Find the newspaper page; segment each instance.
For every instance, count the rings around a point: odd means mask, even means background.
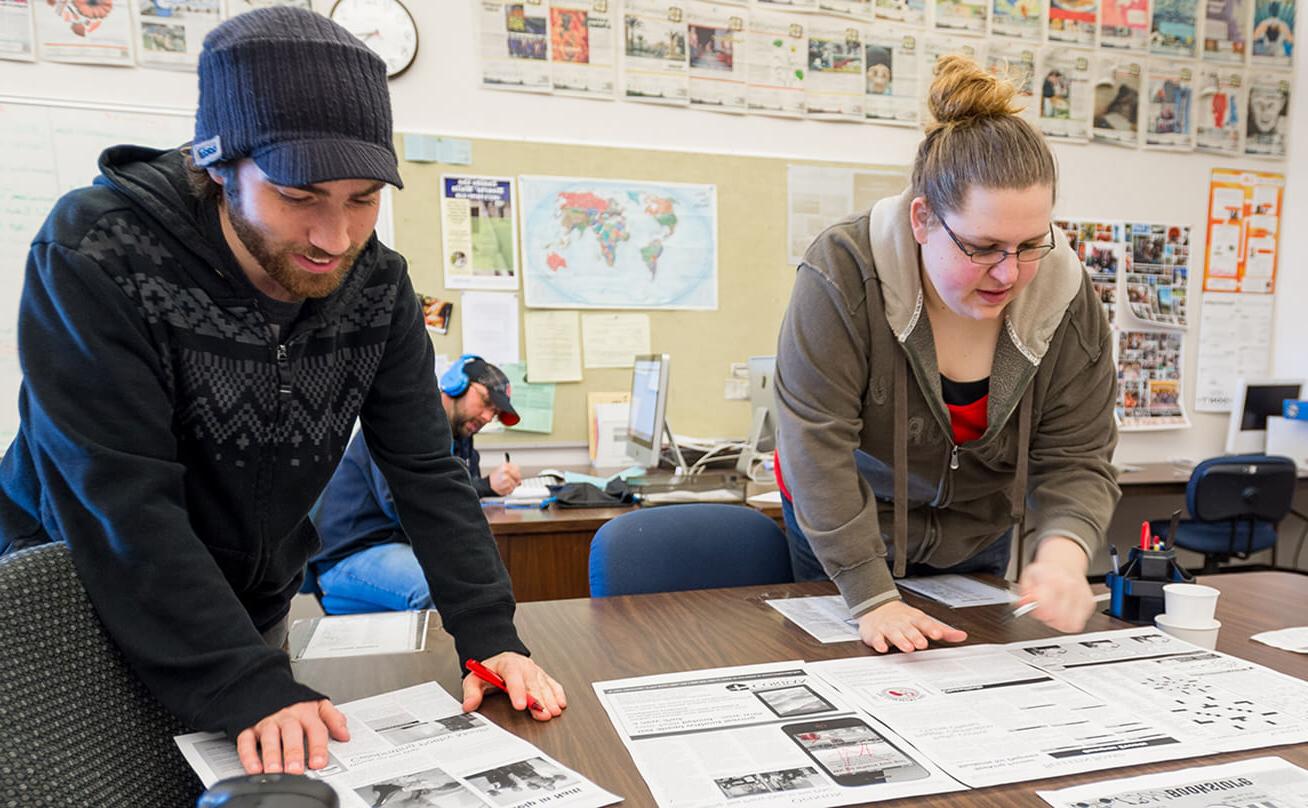
[[[1193,150],[1195,138],[1193,121],[1194,75],[1195,65],[1191,62],[1151,59],[1147,80],[1148,91],[1146,95],[1144,137],[1146,148],[1185,151]]]
[[[992,0],[990,33],[995,36],[1025,40],[1037,44],[1042,40],[1044,15],[1041,4],[1028,2],[1024,0]]]
[[[660,807],[724,805],[790,805],[835,806],[962,790],[960,786],[873,718],[856,712],[831,686],[805,671],[803,662],[793,661],[650,676],[594,683],[596,693]]]
[[[0,59],[23,61],[35,61],[35,46],[33,26],[33,10],[31,0],[0,0]]]
[[[327,616],[299,621],[292,627],[292,660],[332,658],[418,652],[425,648],[431,610],[407,611]],[[301,624],[310,632],[307,639],[299,640]]]
[[[1213,808],[1217,806],[1245,806],[1263,808],[1279,806],[1308,805],[1308,772],[1280,758],[1264,757],[1229,763],[1106,781],[1052,791],[1036,791],[1043,800],[1056,808],[1082,808],[1086,806],[1145,805],[1155,808]]]
[[[860,640],[856,619],[850,617],[849,609],[840,595],[773,599],[765,602],[815,639],[824,644]]]
[[[547,805],[580,808],[598,808],[621,801],[520,738],[500,728],[478,713],[463,713],[459,703],[433,682],[337,706],[349,721],[350,742],[329,741],[329,766],[309,774],[331,786],[340,798],[342,808],[376,808],[393,805],[490,806],[505,808]],[[243,774],[233,743],[220,733],[195,733],[175,738],[182,753],[207,788],[220,779]]]
[[[1204,0],[1205,18],[1203,29],[1202,58],[1206,61],[1244,65],[1249,45],[1249,0]]]
[[[1129,244],[1125,279],[1129,312],[1136,320],[1149,324],[1183,328],[1187,326],[1187,297],[1190,250],[1190,226],[1181,224],[1128,223],[1124,226]]]
[[[688,15],[689,101],[693,107],[742,114],[748,110],[748,74],[746,32],[747,9],[737,6],[720,5],[702,0],[691,0],[687,4]]]
[[[222,8],[220,0],[136,0],[136,39],[140,65],[192,70],[197,66],[204,37],[222,21]]]
[[[921,26],[925,23],[926,11],[926,0],[874,0],[876,19],[902,23],[914,26]]]
[[[1152,626],[1011,644],[1007,648],[1013,658],[1047,671],[1090,696],[1109,699],[1130,714],[1161,729],[1188,748],[1200,748],[1204,754],[1252,749],[1308,741],[1308,682],[1220,652],[1205,650],[1167,635]]]
[[[1093,47],[1095,43],[1095,32],[1098,14],[1099,0],[1049,0],[1047,30],[1048,42],[1059,43],[1080,47]]]
[[[1285,176],[1279,173],[1213,169],[1210,181],[1210,201],[1208,218],[1207,249],[1203,287],[1204,291],[1270,293],[1274,292]]]
[[[1292,0],[1253,0],[1253,23],[1250,62],[1254,67],[1280,67],[1289,68],[1292,64],[1294,44],[1294,26],[1296,3]]]
[[[1008,604],[1018,600],[1018,596],[1010,590],[990,585],[966,576],[950,574],[916,578],[904,578],[897,581],[899,587],[939,602],[951,608],[965,608],[969,607]]]
[[[479,0],[481,83],[487,88],[539,92],[550,92],[552,88],[550,74],[548,18],[548,6],[545,0],[521,0],[514,2],[503,0]]]
[[[1132,50],[1142,52],[1147,50],[1149,43],[1149,25],[1150,19],[1149,0],[1102,0],[1099,43],[1101,47]]]
[[[1286,157],[1289,138],[1289,111],[1292,81],[1290,74],[1271,71],[1251,70],[1248,74],[1248,83],[1245,152],[1247,156],[1282,159]]]
[[[1126,264],[1126,242],[1122,223],[1081,220],[1056,220],[1053,225],[1064,231],[1072,248],[1077,254],[1090,277],[1094,288],[1098,294],[1110,326],[1118,323],[1116,312],[1119,280]]]
[[[813,11],[818,9],[818,0],[753,0],[754,4],[757,9],[793,10],[797,11]]]
[[[41,61],[48,61],[124,66],[133,66],[133,36],[129,4],[88,3],[83,0],[47,0],[33,3],[35,34]]]
[[[1037,78],[1041,89],[1038,117],[1039,129],[1046,137],[1067,142],[1085,143],[1090,140],[1091,104],[1093,95],[1092,74],[1092,53],[1055,46],[1048,46],[1041,49],[1037,65]]]
[[[818,0],[818,10],[827,11],[861,20],[871,20],[874,16],[873,0]]]
[[[629,99],[661,104],[686,105],[689,99],[685,9],[680,2],[665,0],[626,0],[624,14],[623,94]]]
[[[1157,56],[1184,58],[1194,58],[1198,55],[1196,51],[1196,34],[1198,19],[1199,0],[1153,0],[1153,12],[1151,20],[1150,53]]]
[[[1139,141],[1139,120],[1144,68],[1144,61],[1133,56],[1103,53],[1097,61],[1097,74],[1094,84],[1093,135],[1096,141],[1136,147]]]
[[[801,165],[788,165],[787,170],[787,191],[789,262],[798,264],[813,241],[828,227],[853,214],[869,210],[881,199],[901,193],[908,184],[908,169],[861,170],[848,168]]]
[[[1038,116],[1038,105],[1035,94],[1036,46],[1025,42],[1001,40],[991,41],[987,46],[985,63],[989,72],[1011,83],[1017,90],[1013,100],[1016,106],[1021,108],[1021,116],[1033,122]]]
[[[980,645],[928,650],[909,655],[867,656],[811,663],[807,668],[839,689],[954,778],[974,788],[1129,766],[1140,760],[1142,752],[1153,762],[1205,754],[1207,747],[1182,740],[1122,705],[1116,696],[1102,697],[1082,690],[1051,673],[1039,671],[1004,646]]]
[[[808,18],[754,9],[748,16],[747,55],[748,77],[748,112],[788,117],[802,117],[805,109],[805,76],[808,46],[806,32]]]
[[[616,5],[608,0],[550,0],[549,21],[552,89],[556,94],[584,97],[612,99],[616,85],[617,68],[616,64],[615,13]]]
[[[879,24],[866,27],[864,34],[864,46],[866,81],[865,116],[868,121],[916,126],[920,118],[919,86],[920,60],[918,31]]]
[[[1182,380],[1184,332],[1171,332],[1122,330],[1118,334],[1118,401],[1115,411],[1119,430],[1146,430],[1188,428],[1189,422],[1184,409]]]
[[[1245,107],[1245,73],[1241,68],[1203,64],[1198,69],[1198,91],[1196,109],[1196,148],[1201,151],[1237,156],[1241,153],[1242,111]]]
[[[1232,409],[1233,380],[1239,377],[1254,378],[1270,376],[1274,300],[1271,295],[1261,294],[1206,292],[1202,299],[1195,397],[1195,410],[1205,412],[1228,412]]]
[[[513,178],[457,175],[442,175],[441,180],[441,226],[444,284],[447,289],[515,290],[518,286],[514,188]]]
[[[988,7],[990,0],[937,0],[934,4],[934,27],[938,30],[950,33],[982,36],[986,33]]]
[[[1251,636],[1249,639],[1280,649],[1302,654],[1308,654],[1308,627],[1290,627],[1281,629],[1263,632]]]
[[[948,55],[961,55],[980,64],[984,62],[985,41],[960,36],[928,33],[922,36],[921,45],[923,54],[921,62],[923,81],[919,82],[921,96],[924,100],[929,93],[932,78],[936,73],[936,66],[940,59]]]
[[[812,17],[808,25],[808,68],[805,81],[806,111],[810,117],[827,120],[863,120],[864,114],[865,84],[861,25],[834,17]]]

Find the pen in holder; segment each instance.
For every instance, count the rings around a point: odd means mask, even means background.
[[[1150,541],[1148,521],[1142,525],[1141,546],[1131,548],[1125,566],[1106,575],[1105,582],[1111,593],[1108,613],[1117,618],[1135,623],[1152,624],[1156,615],[1164,611],[1163,587],[1168,583],[1193,582],[1193,577],[1177,563],[1174,547],[1155,540]],[[1168,539],[1174,541],[1179,515],[1178,511],[1173,514]]]

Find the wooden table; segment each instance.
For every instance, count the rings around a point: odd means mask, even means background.
[[[610,791],[625,797],[627,806],[653,806],[653,798],[595,696],[591,682],[658,673],[794,659],[817,660],[873,653],[854,642],[822,646],[763,602],[770,598],[835,592],[831,584],[808,584],[531,603],[519,606],[517,626],[537,661],[566,687],[570,706],[561,718],[543,724],[511,709],[504,698],[490,699],[482,712]],[[1216,614],[1223,624],[1217,649],[1300,678],[1308,678],[1308,658],[1252,642],[1247,637],[1259,631],[1302,623],[1308,612],[1308,576],[1274,571],[1213,576],[1202,581],[1223,591]],[[461,693],[452,642],[435,627],[422,654],[295,663],[295,677],[343,702],[434,679],[453,694]],[[901,801],[895,805],[962,806],[1043,806],[1035,790],[1272,754],[1308,768],[1308,743],[1134,767]],[[908,594],[906,599],[969,632],[969,642],[1008,642],[1056,635],[1032,619],[1007,620],[1007,606],[983,607],[954,611]],[[1096,613],[1086,631],[1129,627],[1124,623]]]

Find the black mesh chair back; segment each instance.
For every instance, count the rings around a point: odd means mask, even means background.
[[[100,808],[189,808],[203,789],[177,748],[172,736],[190,731],[151,696],[105,633],[81,585],[64,544],[48,544],[0,557],[0,805],[4,808],[68,808],[73,805]]]
[[[1188,508],[1194,518],[1209,522],[1246,519],[1278,523],[1289,513],[1292,506],[1297,477],[1297,469],[1294,461],[1287,457],[1263,455],[1239,455],[1208,459],[1196,467],[1187,490]]]

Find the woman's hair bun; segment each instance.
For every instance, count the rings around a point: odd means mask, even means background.
[[[935,75],[929,91],[928,108],[935,123],[927,126],[928,133],[942,127],[961,124],[979,119],[1003,117],[1017,114],[1021,110],[1012,103],[1018,89],[1008,80],[999,78],[983,69],[970,58],[959,55],[947,55],[938,61]]]

